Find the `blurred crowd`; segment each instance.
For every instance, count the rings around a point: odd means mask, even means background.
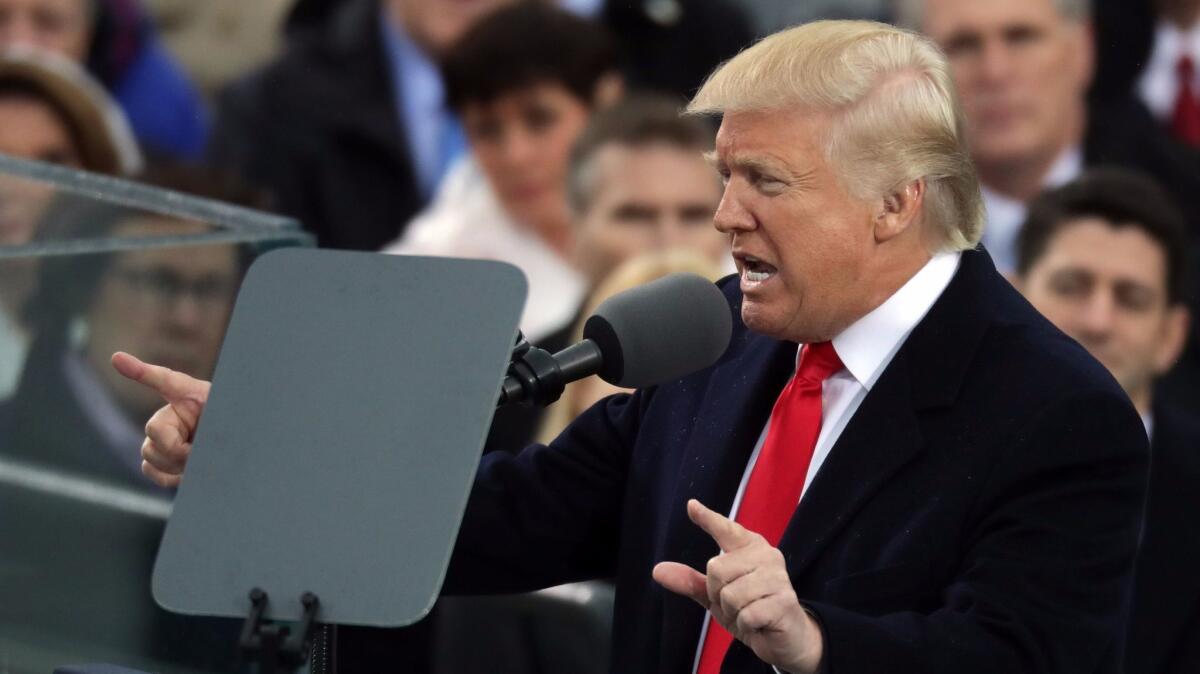
[[[714,146],[715,120],[679,115],[683,105],[713,68],[761,36],[797,22],[826,18],[864,18],[893,22],[930,36],[950,58],[987,211],[984,245],[995,263],[1044,315],[1107,366],[1141,413],[1153,446],[1151,493],[1130,623],[1129,672],[1180,672],[1200,669],[1200,583],[1175,580],[1200,569],[1200,547],[1176,536],[1200,503],[1200,331],[1194,317],[1200,302],[1200,0],[254,0],[0,0],[0,153],[98,173],[284,214],[297,220],[321,247],[391,253],[497,259],[519,266],[531,286],[520,328],[529,340],[553,352],[581,338],[581,320],[606,296],[669,273],[685,270],[716,279],[733,271],[726,240],[711,225],[723,186],[704,156]],[[196,376],[210,377],[248,255],[229,245],[189,250],[164,249],[0,264],[0,454],[53,465],[152,493],[139,473],[141,426],[158,403],[112,373],[107,357],[118,348]],[[186,234],[197,226],[60,200],[29,180],[0,176],[0,246],[113,235]],[[499,411],[485,451],[515,451],[531,441],[550,439],[582,409],[615,389],[595,379],[575,383],[548,413],[520,408]],[[347,634],[364,655],[385,650],[415,671],[432,671],[421,627],[404,635]],[[1168,596],[1159,588],[1196,587],[1192,595]]]

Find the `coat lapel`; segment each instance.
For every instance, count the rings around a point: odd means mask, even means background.
[[[748,461],[776,398],[793,371],[797,346],[744,332],[745,344],[740,354],[717,368],[710,379],[696,427],[684,452],[680,475],[675,484],[670,516],[663,547],[665,561],[677,561],[703,571],[708,560],[719,552],[715,542],[687,518],[686,502],[693,497],[718,512],[728,513]],[[664,600],[659,672],[690,672],[705,612],[692,600],[664,591]]]
[[[911,388],[906,359],[898,353],[885,373],[864,399],[816,475],[790,521],[778,547],[785,552],[790,577],[795,581],[880,486],[921,451],[922,442],[910,395]]]

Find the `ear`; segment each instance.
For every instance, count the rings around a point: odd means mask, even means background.
[[[877,243],[884,243],[907,231],[917,220],[923,208],[926,186],[925,178],[922,178],[902,185],[882,198],[874,222],[874,235]]]
[[[611,71],[601,76],[594,87],[592,100],[595,110],[603,109],[619,101],[625,93],[625,86],[623,77],[617,71]]]
[[[1165,321],[1164,331],[1155,354],[1155,375],[1163,375],[1172,368],[1180,356],[1186,343],[1190,324],[1190,314],[1185,305],[1179,304],[1169,309]]]

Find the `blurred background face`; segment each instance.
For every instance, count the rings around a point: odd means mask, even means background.
[[[965,110],[973,155],[978,162],[986,164],[1021,162],[1031,157],[1053,159],[1082,134],[1084,96],[1091,77],[1092,62],[1090,32],[1085,24],[1066,20],[1055,7],[1053,0],[926,0],[923,30],[946,51]]]
[[[86,57],[91,37],[91,13],[90,0],[0,0],[0,45],[5,46],[15,44],[34,45],[57,53],[81,63]]]
[[[1053,323],[1081,344],[1114,375],[1141,412],[1147,412],[1152,379],[1168,370],[1180,351],[1186,330],[1185,310],[1168,304],[1166,286],[1166,256],[1158,243],[1136,227],[1116,228],[1100,218],[1080,218],[1063,227],[1048,243],[1045,251],[1020,282],[1028,300]]]
[[[24,159],[30,159],[79,168],[81,160],[66,125],[51,107],[40,101],[27,97],[0,98],[0,153]],[[17,245],[28,243],[32,238],[37,225],[53,193],[53,188],[49,185],[4,175],[0,180],[0,245]]]
[[[728,237],[716,231],[711,220],[721,197],[721,185],[716,175],[700,153],[664,144],[636,147],[612,144],[599,149],[591,160],[592,182],[590,200],[577,225],[576,256],[578,265],[594,285],[624,260],[649,251],[679,248],[693,250],[719,264],[729,258]]]
[[[472,152],[505,210],[520,224],[530,228],[561,250],[563,245],[561,238],[569,221],[565,182],[568,159],[572,145],[587,123],[591,110],[587,102],[579,99],[561,85],[544,83],[502,96],[489,103],[467,103],[462,109],[462,119]]]
[[[96,296],[86,316],[88,329],[87,357],[124,409],[137,418],[147,418],[161,403],[152,392],[123,378],[107,365],[110,355],[117,350],[125,350],[147,360],[201,378],[210,379],[228,321],[239,282],[236,248],[230,244],[164,248],[116,254],[101,280]],[[127,223],[114,231],[114,236],[161,235],[165,233],[195,233],[206,230],[203,226],[149,219]]]
[[[433,54],[443,53],[477,21],[491,11],[514,2],[514,0],[388,0],[388,7],[391,14],[411,37]]]

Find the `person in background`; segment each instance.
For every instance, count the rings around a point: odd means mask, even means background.
[[[144,488],[137,448],[142,426],[156,407],[156,399],[113,373],[105,364],[113,345],[125,345],[170,363],[174,369],[211,376],[239,283],[249,261],[248,250],[229,244],[145,248],[111,253],[47,257],[38,265],[35,286],[21,309],[33,339],[13,396],[0,410],[0,434],[5,455],[131,487]],[[211,231],[209,225],[62,193],[48,206],[35,241],[189,235]],[[250,203],[254,195],[208,174],[175,167],[143,176],[150,185],[195,193],[233,203]],[[51,415],[64,423],[45,424]]]
[[[208,152],[209,160],[274,195],[273,208],[300,221],[322,247],[375,250],[395,239],[432,197],[447,168],[466,149],[460,123],[446,102],[445,86],[437,63],[466,30],[482,17],[514,0],[346,0],[337,2],[300,2],[294,11],[304,15],[316,11],[319,19],[301,21],[288,37],[283,55],[266,67],[230,85],[219,97],[215,127]]]
[[[138,0],[0,0],[0,45],[33,45],[56,52],[85,66],[111,93],[128,116],[136,136],[148,154],[176,159],[196,160],[200,158],[208,134],[208,113],[198,92],[181,68],[159,42],[152,23]]]
[[[1048,191],[1034,200],[1018,241],[1018,285],[1030,302],[1059,328],[1078,341],[1110,371],[1140,412],[1150,438],[1151,463],[1148,494],[1137,564],[1126,649],[1125,671],[1131,674],[1178,674],[1200,671],[1200,587],[1194,580],[1200,565],[1200,541],[1182,533],[1193,529],[1195,513],[1200,511],[1200,420],[1164,405],[1153,392],[1156,380],[1172,365],[1183,347],[1189,317],[1185,302],[1188,251],[1184,218],[1161,188],[1144,175],[1113,169],[1095,169],[1062,187]]]
[[[1026,213],[1026,204],[1044,189],[1068,183],[1087,166],[1108,165],[1138,170],[1153,177],[1182,209],[1190,229],[1188,245],[1200,253],[1200,154],[1174,141],[1129,92],[1130,79],[1101,83],[1089,106],[1088,89],[1093,80],[1096,45],[1092,38],[1090,2],[1083,0],[899,0],[898,18],[902,25],[924,31],[941,46],[949,58],[966,117],[972,156],[979,174],[988,217],[983,242],[1002,273],[1011,276],[1015,269],[1015,242]],[[1200,406],[1200,329],[1193,329],[1179,366],[1164,379],[1163,386],[1177,402]],[[1101,5],[1104,35],[1112,34],[1111,8]],[[1200,311],[1199,296],[1192,303],[1193,311]]]
[[[1137,93],[1158,121],[1166,127],[1176,139],[1194,148],[1200,148],[1200,0],[1155,0],[1150,3],[1154,12],[1155,25],[1151,52],[1137,81]]]
[[[949,57],[966,116],[973,159],[981,179],[988,218],[983,241],[1001,271],[1010,275],[1015,267],[1015,242],[1028,202],[1042,190],[1071,181],[1086,166],[1105,163],[1142,170],[1158,179],[1178,201],[1190,219],[1200,223],[1200,159],[1177,146],[1151,119],[1139,121],[1101,107],[1088,108],[1087,93],[1093,78],[1096,47],[1093,43],[1088,0],[898,0],[897,18],[901,25],[923,32],[936,41]]]
[[[711,222],[722,192],[719,178],[701,155],[712,148],[713,128],[699,118],[680,116],[678,106],[667,96],[638,93],[597,112],[576,142],[567,169],[566,186],[572,224],[572,244],[568,259],[591,292],[613,269],[634,256],[674,248],[689,249],[719,268],[729,268],[728,238],[715,230]],[[496,411],[487,446],[489,450],[518,451],[535,439],[537,428],[543,424],[543,410],[511,405]],[[570,309],[571,319],[559,329],[539,339],[537,345],[553,353],[573,343],[575,324],[587,315],[578,304]]]
[[[593,289],[624,261],[640,254],[672,248],[690,249],[718,266],[729,262],[729,238],[713,229],[712,217],[721,199],[720,178],[702,155],[713,148],[713,128],[702,119],[680,115],[680,110],[669,97],[636,94],[597,114],[574,146],[568,172],[568,191],[574,222],[573,262]]]
[[[615,102],[622,93],[621,77],[616,70],[616,55],[609,37],[599,26],[551,6],[529,1],[495,12],[471,29],[443,62],[449,103],[461,116],[472,153],[453,167],[430,207],[411,223],[401,239],[384,249],[385,253],[448,256],[500,260],[516,265],[529,280],[529,296],[521,321],[522,333],[534,344],[571,323],[586,291],[586,281],[571,264],[574,231],[567,193],[567,170],[571,148],[595,111]]]
[[[695,250],[677,249],[656,250],[626,259],[593,288],[583,306],[580,317],[571,328],[570,343],[582,340],[584,323],[602,302],[617,294],[674,273],[694,273],[714,281],[725,275],[722,267],[713,260]],[[617,393],[630,391],[605,382],[595,374],[584,379],[568,384],[561,398],[547,410],[536,436],[537,442],[548,443],[558,436],[574,418],[604,397]]]
[[[174,491],[148,487],[138,478],[139,434],[154,407],[154,399],[112,375],[103,355],[115,345],[128,346],[172,363],[172,367],[211,376],[240,281],[252,255],[248,247],[225,243],[195,243],[112,252],[41,257],[33,292],[22,307],[33,338],[15,393],[0,405],[0,460],[45,483],[80,487],[99,502],[52,498],[9,485],[0,490],[0,512],[22,513],[20,517],[0,518],[0,557],[10,573],[3,588],[6,601],[0,612],[0,632],[20,625],[20,638],[36,640],[46,634],[83,652],[122,653],[159,664],[210,672],[235,672],[234,651],[239,621],[171,614],[155,605],[147,582],[166,518],[153,515],[155,504],[165,508]],[[122,206],[63,191],[48,206],[34,243],[78,239],[189,236],[213,231],[204,223]],[[225,178],[190,166],[160,165],[138,177],[153,186],[243,205],[259,205],[260,197]],[[135,505],[112,509],[113,501]]]
[[[129,175],[141,167],[141,155],[123,113],[99,85],[70,60],[40,49],[19,46],[0,49],[0,153],[14,158],[34,160],[111,175]],[[11,258],[0,261],[0,401],[11,394],[28,350],[30,334],[20,317],[20,309],[32,288],[37,267],[34,258]],[[46,208],[55,192],[48,184],[10,174],[0,173],[0,246],[18,246],[31,242]]]

